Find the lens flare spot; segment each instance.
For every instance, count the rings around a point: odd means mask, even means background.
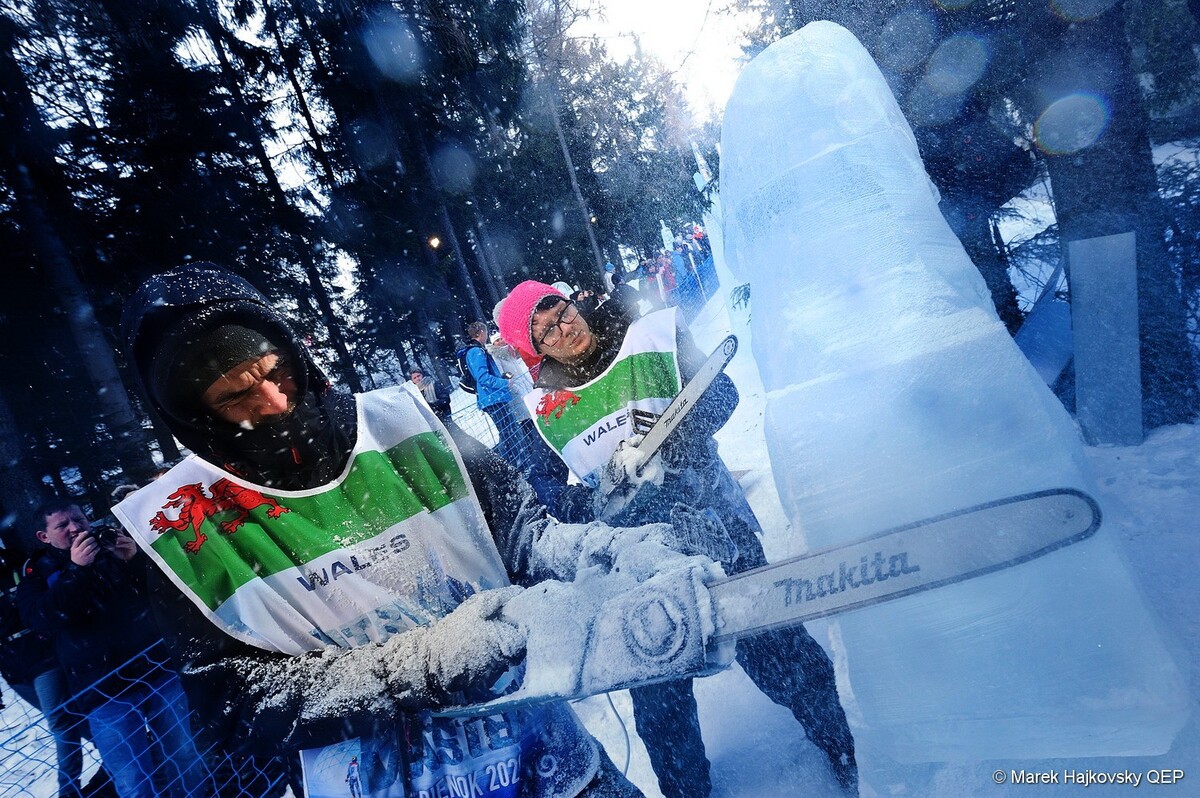
[[[931,90],[946,97],[962,95],[981,78],[987,66],[989,57],[987,46],[978,36],[967,34],[960,34],[946,38],[929,59],[926,74],[926,83]]]
[[[1061,155],[1080,151],[1094,144],[1104,132],[1110,119],[1110,110],[1107,103],[1103,98],[1087,93],[1075,93],[1059,99],[1044,110],[1034,125],[1034,140],[1039,149],[1048,154]]]
[[[383,75],[397,82],[412,83],[419,81],[424,64],[424,56],[419,39],[399,14],[389,11],[378,13],[366,27],[362,35],[364,44],[373,62]]]
[[[384,130],[378,125],[369,121],[362,121],[352,124],[350,128],[352,133],[351,146],[354,156],[359,165],[365,168],[372,169],[381,167],[392,158],[393,152],[389,138]]]
[[[963,105],[963,95],[945,95],[930,88],[927,78],[923,78],[912,90],[906,99],[909,118],[914,126],[923,127],[936,127],[954,120],[961,112]]]
[[[434,152],[431,158],[434,176],[439,188],[448,193],[455,194],[466,194],[472,189],[477,171],[475,160],[466,150],[454,145],[444,145]]]

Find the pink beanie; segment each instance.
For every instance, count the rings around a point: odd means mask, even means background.
[[[496,322],[502,338],[509,344],[530,356],[537,356],[531,333],[531,322],[534,311],[538,303],[548,295],[568,299],[562,292],[547,284],[532,280],[528,280],[516,285],[496,310]]]

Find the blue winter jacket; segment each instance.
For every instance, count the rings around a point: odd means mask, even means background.
[[[465,358],[468,367],[477,384],[477,404],[481,409],[502,403],[509,402],[512,398],[508,380],[503,377],[503,373],[495,361],[480,344],[474,344],[467,347]]]

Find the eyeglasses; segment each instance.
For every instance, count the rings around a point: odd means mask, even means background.
[[[536,342],[539,348],[556,346],[562,339],[561,325],[569,325],[576,321],[580,315],[573,301],[567,301],[565,306],[559,313],[555,321],[550,325]]]

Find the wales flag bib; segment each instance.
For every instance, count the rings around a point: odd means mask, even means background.
[[[358,396],[358,439],[344,473],[329,485],[302,491],[272,490],[246,482],[194,455],[112,509],[140,546],[209,619],[234,637],[261,648],[295,655],[328,646],[350,647],[385,640],[391,635],[442,617],[473,593],[508,584],[507,576],[457,453],[424,403],[401,387]]]
[[[634,410],[658,416],[682,388],[676,349],[676,310],[672,308],[649,314],[630,325],[621,347],[613,361],[603,373],[583,385],[552,390],[536,389],[524,397],[540,434],[581,481],[596,487],[598,470],[610,460],[620,441],[633,435],[629,414]]]
[[[240,479],[194,456],[112,509],[140,546],[213,623],[234,637],[261,648],[295,655],[332,646],[350,648],[374,643],[446,615],[471,594],[510,583],[458,453],[426,403],[402,386],[357,396],[358,439],[343,474],[326,486],[304,491],[275,491]],[[420,755],[380,783],[364,785],[371,796],[426,798],[451,795],[501,798],[573,796],[595,775],[599,755],[566,706],[549,705],[481,718],[442,718],[423,713],[407,717],[405,732],[420,743]],[[302,752],[308,795],[317,795],[325,764],[345,773],[344,743]],[[386,762],[398,759],[394,743],[374,751]],[[363,756],[377,741],[361,741]]]

